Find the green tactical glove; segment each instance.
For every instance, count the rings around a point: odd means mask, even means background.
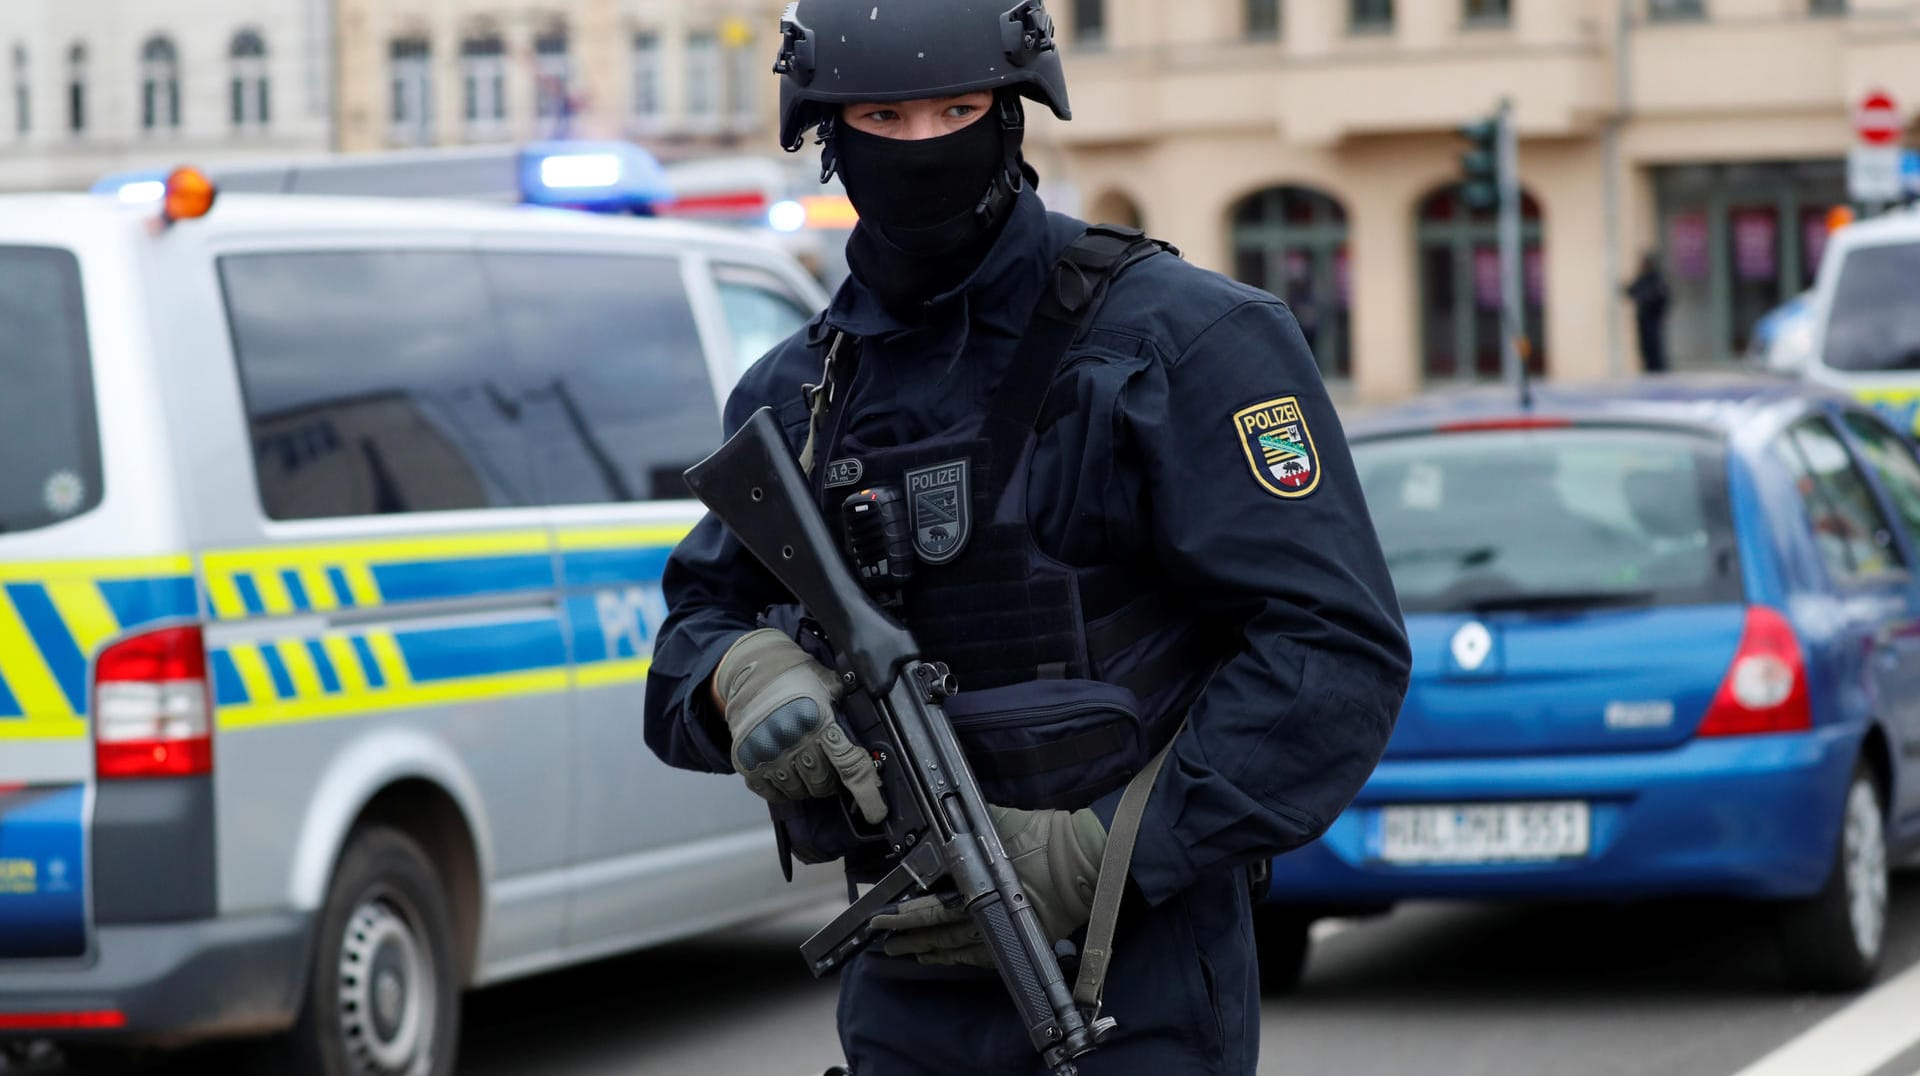
[[[989,806],[989,812],[1017,876],[1049,939],[1067,938],[1089,922],[1108,832],[1091,809],[1030,811]],[[963,965],[992,968],[995,963],[980,931],[962,907],[949,907],[937,896],[927,896],[901,903],[895,912],[874,917],[872,928],[892,932],[883,949],[889,956],[915,956],[922,964]]]
[[[745,635],[726,652],[713,678],[732,739],[732,763],[753,792],[774,803],[835,796],[844,786],[868,822],[878,825],[887,816],[879,774],[869,753],[850,740],[836,719],[834,707],[841,693],[838,677],[779,630],[763,629]]]

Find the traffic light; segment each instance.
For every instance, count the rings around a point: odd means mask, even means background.
[[[1461,155],[1462,175],[1461,197],[1468,207],[1475,210],[1492,210],[1500,204],[1500,161],[1499,147],[1501,124],[1499,117],[1495,116],[1462,127],[1459,132],[1467,141],[1469,149]]]

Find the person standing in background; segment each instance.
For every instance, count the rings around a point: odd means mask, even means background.
[[[1639,273],[1625,288],[1625,294],[1634,305],[1638,339],[1644,370],[1648,373],[1665,373],[1670,369],[1664,339],[1666,319],[1671,303],[1671,292],[1660,269],[1658,255],[1649,251],[1643,257]]]

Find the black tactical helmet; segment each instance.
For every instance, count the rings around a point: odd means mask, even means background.
[[[783,42],[774,70],[782,76],[781,141],[788,151],[800,150],[808,130],[833,116],[838,106],[856,102],[916,100],[1007,88],[1047,105],[1064,121],[1071,118],[1063,68],[1053,37],[1053,21],[1040,0],[799,0],[788,5],[782,21]]]

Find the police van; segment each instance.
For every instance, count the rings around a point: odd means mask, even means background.
[[[642,701],[668,551],[701,515],[680,474],[721,443],[721,403],[741,368],[825,303],[819,287],[789,258],[737,232],[533,208],[215,193],[188,169],[133,194],[0,196],[0,1042],[39,1038],[101,1048],[283,1032],[284,1072],[451,1073],[460,991],[817,902],[840,885],[831,873],[783,881],[764,807],[732,782],[667,769],[642,740]],[[601,164],[549,166],[548,179],[591,186]]]
[[[1908,208],[1837,230],[1826,251],[1806,315],[1810,338],[1800,365],[1805,377],[1850,393],[1881,410],[1900,431],[1920,436],[1920,288],[1920,212]]]

